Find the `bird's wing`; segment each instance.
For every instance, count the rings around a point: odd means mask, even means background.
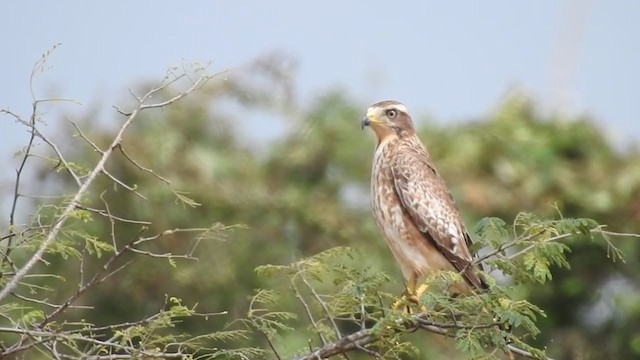
[[[414,142],[398,148],[392,164],[392,170],[396,192],[403,206],[419,230],[423,233],[426,241],[432,241],[435,246],[458,271],[463,271],[462,275],[469,284],[476,288],[486,288],[484,281],[475,273],[470,265],[473,259],[468,247],[471,240],[461,219],[454,201],[443,180],[437,172],[421,143]]]

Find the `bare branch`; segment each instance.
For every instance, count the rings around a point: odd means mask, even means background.
[[[49,307],[58,308],[62,307],[62,305],[55,304],[45,301],[28,297],[13,292],[12,295],[13,296],[22,300],[26,302],[30,302],[35,303]],[[90,306],[83,306],[79,305],[81,306],[69,306],[69,308],[82,309],[91,309],[94,307]]]
[[[282,359],[275,347],[273,343],[267,334],[263,333],[264,338],[265,337],[270,348],[278,360],[282,360]]]
[[[167,179],[154,172],[151,168],[147,168],[141,165],[126,153],[122,145],[120,144],[119,143],[118,148],[124,157],[135,166],[139,169],[143,171],[147,172],[168,185],[170,185],[171,182]]]
[[[180,259],[184,259],[197,261],[199,259],[198,258],[187,255],[178,255],[171,253],[165,253],[163,254],[155,253],[148,251],[136,249],[136,248],[131,247],[130,246],[129,251],[142,255],[155,258]]]
[[[476,258],[457,273],[462,274],[471,266],[483,263],[486,260],[495,256],[509,249],[527,242],[544,233],[544,229],[521,238],[517,238],[511,241],[502,244],[496,249]],[[527,253],[536,247],[544,243],[555,242],[577,235],[576,233],[566,233],[553,236],[530,245],[506,257],[507,260],[512,260],[521,256]],[[606,236],[627,237],[631,237],[640,238],[640,234],[626,233],[622,233],[603,230],[606,226],[600,225],[589,230],[589,233],[602,235],[610,246],[614,246],[613,245]]]
[[[27,146],[22,158],[19,166],[16,172],[16,177],[14,186],[14,190],[10,213],[9,225],[10,233],[14,236],[15,216],[18,200],[20,195],[19,191],[21,182],[21,177],[33,146],[36,134],[32,129]],[[7,262],[12,249],[13,236],[8,238],[6,250],[0,263],[0,269]],[[34,102],[32,115],[29,123],[32,124],[32,128],[35,128],[36,114],[36,108],[37,106]],[[17,119],[21,121],[22,119],[17,115],[5,110],[2,111],[6,113],[11,114]]]
[[[597,229],[600,229],[599,233],[603,234],[608,235],[619,237],[629,237],[640,238],[640,234],[630,233],[625,233],[609,231],[601,230],[605,227],[602,226]]]
[[[80,128],[77,123],[72,120],[68,119],[68,120],[74,127],[78,133],[79,136],[89,144],[92,146],[95,151],[101,154],[103,153],[103,150],[102,150],[92,141],[84,134]]]
[[[371,350],[366,348],[366,346],[375,342],[381,338],[375,333],[373,328],[358,331],[349,335],[340,338],[334,342],[327,344],[320,348],[304,356],[296,358],[299,360],[323,359],[353,351],[364,351],[370,354]],[[449,330],[454,329],[475,329],[495,327],[500,324],[495,323],[476,325],[437,323],[426,320],[422,315],[413,315],[409,321],[398,320],[396,325],[403,325],[408,329],[417,327],[423,330],[433,333],[449,337],[456,336]],[[536,355],[510,344],[506,346],[508,350],[530,359],[538,359]],[[547,357],[543,360],[553,360]]]
[[[39,262],[45,252],[57,237],[60,231],[73,212],[78,206],[95,179],[100,173],[105,171],[105,165],[110,156],[122,141],[124,133],[142,111],[146,109],[163,107],[173,103],[179,100],[193,91],[206,82],[210,77],[202,74],[198,79],[189,89],[166,101],[153,104],[143,104],[144,101],[164,86],[159,87],[151,90],[142,98],[137,107],[120,127],[112,141],[110,146],[103,152],[100,159],[94,168],[90,172],[76,193],[66,206],[49,232],[36,251],[26,263],[23,267],[18,270],[16,274],[0,291],[0,301],[7,297],[15,288],[26,274],[32,269],[35,264]],[[67,171],[71,171],[67,165]],[[31,128],[35,130],[35,125]]]
[[[327,341],[323,334],[320,330],[317,324],[307,303],[302,296],[296,284],[295,283],[295,279],[292,279],[291,284],[297,298],[303,306],[308,318],[312,325],[316,333],[322,341],[323,345],[327,345]]]
[[[113,341],[109,342],[96,339],[90,336],[80,336],[76,333],[58,332],[42,330],[30,330],[13,327],[0,327],[0,333],[12,333],[26,335],[35,338],[38,343],[43,343],[54,340],[82,342],[99,345],[104,347],[117,349],[128,353],[123,355],[118,359],[131,359],[143,357],[150,358],[183,358],[186,354],[175,352],[170,352],[150,351],[121,344]],[[3,353],[4,357],[27,349],[36,346],[37,343],[30,343],[30,344],[8,349]],[[113,354],[111,357],[103,356],[99,356],[85,357],[89,359],[113,359]],[[74,357],[64,356],[64,358],[78,358]]]
[[[125,223],[144,225],[151,225],[151,222],[147,221],[131,219],[122,218],[109,213],[107,210],[103,210],[89,207],[84,205],[80,205],[76,208],[87,211],[115,220]]]
[[[160,238],[178,233],[186,233],[201,232],[205,232],[210,230],[213,228],[177,228],[169,230],[162,231],[162,232],[152,236],[148,237],[142,237],[131,244],[134,246],[136,246],[146,242],[155,240]]]
[[[76,292],[67,299],[64,304],[48,314],[45,318],[39,325],[40,329],[58,315],[66,310],[74,302],[88,290],[94,286],[101,283],[130,264],[130,261],[111,271],[111,266],[126,253],[131,250],[131,246],[127,245],[112,255],[102,267],[102,269],[96,273],[94,275],[86,284],[81,284]]]
[[[104,174],[108,177],[114,182],[118,184],[129,191],[133,193],[137,196],[145,200],[148,200],[145,196],[140,193],[133,187],[126,184],[111,174],[105,169],[103,169],[102,172]]]
[[[358,349],[358,348],[374,342],[378,339],[370,328],[365,330],[361,330],[352,334],[343,337],[335,342],[328,344],[317,350],[305,356],[297,358],[299,360],[305,360],[324,359],[333,356],[346,353]]]
[[[198,78],[196,82],[194,82],[190,88],[185,91],[180,93],[169,99],[165,101],[158,103],[143,105],[140,108],[140,110],[155,108],[161,108],[173,103],[188,95],[190,93],[204,85],[205,83],[215,75],[211,76],[207,76],[203,75]],[[160,91],[168,86],[173,82],[179,80],[180,76],[172,81],[165,84],[161,86],[151,90],[143,99],[144,100],[159,91]]]
[[[110,208],[108,203],[105,199],[104,196],[106,192],[106,190],[100,194],[100,199],[102,200],[106,210],[106,215],[109,221],[110,227],[110,234],[113,248],[116,253],[118,251],[118,247],[116,239],[115,230],[115,220],[111,213]]]
[[[53,150],[56,155],[57,161],[63,165],[65,170],[70,174],[78,186],[79,187],[83,186],[79,176],[75,173],[70,165],[62,154],[57,145],[41,132],[37,128],[35,125],[35,119],[33,122],[24,120],[17,116],[17,121],[28,127],[33,135],[39,138],[45,142]],[[36,113],[36,107],[33,111],[32,118]],[[30,153],[29,153],[29,156],[36,156]]]
[[[321,306],[332,325],[337,338],[339,338],[342,336],[338,327],[333,317],[326,304],[315,290],[313,286],[312,287],[301,272],[300,277],[305,285],[311,292],[316,300]]]

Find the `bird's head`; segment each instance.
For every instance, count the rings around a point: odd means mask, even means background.
[[[369,126],[375,133],[379,141],[381,141],[389,136],[394,136],[399,138],[403,138],[409,136],[416,134],[415,133],[411,117],[407,109],[402,103],[392,100],[388,100],[374,104],[368,108],[367,113],[361,123],[362,127]]]

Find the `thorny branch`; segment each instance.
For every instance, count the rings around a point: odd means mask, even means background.
[[[507,250],[527,242],[542,234],[543,231],[528,234],[528,235],[502,244],[495,249],[489,252],[477,257],[471,262],[461,269],[458,274],[462,275],[469,267],[484,263],[485,261],[505,252]],[[507,256],[505,259],[512,260],[525,254],[541,244],[560,241],[576,235],[575,233],[565,233],[550,237],[541,241],[531,244],[516,252]],[[613,247],[615,252],[616,249],[610,241],[609,236],[622,237],[633,237],[640,238],[640,234],[628,233],[623,233],[604,230],[605,226],[603,225],[599,225],[589,230],[589,234],[596,234],[602,236],[610,247]]]
[[[203,74],[193,83],[189,89],[165,101],[154,103],[144,103],[155,94],[162,90],[182,77],[182,75],[170,80],[159,86],[152,89],[141,97],[136,97],[138,100],[138,106],[130,113],[125,121],[120,127],[112,141],[109,147],[104,150],[99,161],[82,182],[79,189],[68,203],[36,251],[26,263],[16,273],[0,292],[0,301],[7,297],[16,287],[24,277],[42,257],[44,253],[51,245],[56,238],[65,223],[77,208],[93,182],[100,173],[105,173],[105,166],[107,161],[111,156],[114,150],[118,148],[122,140],[124,133],[127,129],[136,119],[140,113],[148,109],[159,108],[172,104],[200,87],[211,77]],[[35,134],[35,124],[31,128]],[[72,172],[68,166],[64,166],[67,170]],[[63,157],[59,155],[62,162]]]
[[[325,314],[326,314],[332,325],[337,338],[341,338],[341,333],[331,313],[328,308],[326,303],[315,290],[313,286],[307,281],[303,274],[299,274],[302,281],[312,294],[315,299],[321,306]]]
[[[328,358],[341,355],[346,358],[347,353],[355,351],[362,351],[376,358],[381,357],[377,352],[367,347],[383,338],[374,327],[365,328],[363,323],[361,330],[347,335],[341,335],[335,320],[342,320],[353,321],[353,318],[344,319],[333,316],[320,296],[306,279],[303,273],[299,272],[291,281],[292,287],[298,299],[304,307],[315,331],[322,338],[322,346],[316,350],[310,349],[308,354],[297,358],[297,360],[311,360]],[[426,319],[423,315],[417,314],[407,319],[396,320],[397,329],[403,328],[410,332],[418,329],[449,337],[455,337],[455,333],[450,330],[475,330],[491,328],[498,328],[503,324],[496,322],[467,324],[456,321],[454,317],[451,323],[436,322]],[[327,317],[331,321],[337,336],[335,341],[329,342],[323,337],[316,320],[309,309],[309,305],[300,292],[295,281],[298,276],[313,294],[313,299],[321,305]],[[538,359],[539,357],[525,350],[511,344],[507,344],[504,349],[527,358]],[[551,360],[548,356],[545,360]]]
[[[159,358],[175,358],[177,353],[157,352],[142,352],[136,348],[124,346],[116,343],[114,347],[111,344],[115,342],[113,338],[105,341],[100,341],[96,339],[96,334],[99,334],[148,324],[158,319],[164,315],[162,309],[160,312],[135,322],[128,322],[98,327],[82,327],[77,329],[61,330],[54,330],[40,326],[35,329],[24,329],[20,326],[8,327],[0,327],[0,333],[13,333],[22,335],[22,340],[10,347],[2,350],[2,356],[8,356],[23,351],[38,345],[42,345],[48,342],[69,341],[82,342],[97,345],[94,350],[104,349],[105,347],[125,351],[134,354],[144,354],[148,353],[151,356]],[[118,358],[127,359],[136,358],[136,355],[130,355],[120,354]],[[107,357],[94,357],[90,351],[85,358],[109,358]],[[63,355],[62,358],[77,358]],[[26,343],[26,339],[32,339],[32,342]],[[165,301],[162,307],[164,309],[167,305]],[[219,315],[217,314],[206,314],[209,315]]]
[[[13,277],[0,292],[0,301],[10,295],[25,301],[53,308],[34,329],[25,329],[17,325],[13,327],[0,327],[0,333],[12,333],[20,335],[22,339],[9,348],[0,347],[0,356],[7,356],[40,345],[47,355],[57,359],[75,358],[60,353],[57,347],[60,342],[83,342],[94,346],[84,359],[127,359],[135,357],[170,358],[181,358],[186,356],[180,352],[142,350],[129,344],[117,342],[116,336],[106,340],[98,339],[95,334],[102,331],[111,331],[148,323],[163,314],[157,314],[140,321],[85,329],[61,330],[48,330],[48,325],[60,314],[71,307],[87,291],[125,268],[130,262],[115,267],[116,262],[129,252],[153,257],[193,259],[191,252],[181,255],[153,253],[139,248],[143,244],[174,233],[195,231],[200,232],[209,230],[208,228],[167,230],[152,236],[132,238],[125,246],[118,248],[115,233],[115,221],[149,226],[149,222],[119,217],[111,213],[108,204],[104,201],[105,209],[96,209],[80,203],[95,179],[101,174],[140,197],[145,197],[134,188],[126,184],[106,170],[106,163],[116,149],[134,166],[169,185],[170,181],[139,163],[126,152],[122,145],[122,138],[125,131],[136,119],[140,113],[148,109],[159,108],[169,105],[179,100],[204,84],[211,76],[203,76],[194,81],[189,89],[165,101],[154,103],[147,103],[155,94],[188,75],[174,75],[142,96],[138,96],[131,92],[138,103],[134,111],[126,112],[116,107],[117,112],[127,117],[108,147],[103,149],[86,136],[75,122],[71,122],[81,138],[85,141],[100,155],[100,159],[94,168],[85,175],[79,175],[65,159],[56,144],[39,131],[36,125],[39,104],[49,101],[59,101],[64,99],[36,100],[32,90],[33,101],[32,114],[28,121],[10,110],[1,110],[29,128],[30,137],[17,170],[13,201],[11,206],[9,235],[0,236],[0,241],[7,240],[6,250],[2,255],[2,265],[8,262],[13,270],[2,275]],[[88,281],[84,280],[83,264],[84,253],[80,265],[81,279],[75,292],[62,304],[55,304],[17,294],[16,288],[21,282],[29,277],[29,273],[35,264],[40,261],[47,248],[53,243],[71,214],[78,209],[84,210],[107,218],[111,224],[111,235],[114,253]],[[20,181],[28,159],[37,156],[32,153],[35,138],[42,139],[55,152],[59,165],[74,179],[79,189],[65,207],[54,223],[49,226],[33,227],[21,231],[15,230],[15,216],[18,199],[26,195],[20,193]],[[302,275],[302,281],[322,308],[327,319],[331,324],[337,340],[329,342],[320,329],[319,320],[314,318],[308,304],[304,300],[296,284],[292,282],[296,295],[304,307],[310,321],[322,341],[323,346],[298,359],[319,359],[339,355],[345,356],[351,351],[363,351],[375,357],[378,353],[366,347],[381,339],[373,328],[365,328],[364,316],[361,329],[349,335],[342,335],[336,321],[341,318],[333,316],[326,303]],[[27,231],[43,230],[47,235],[32,257],[19,269],[9,257],[14,237],[22,237]],[[477,324],[472,325],[455,322],[451,323],[436,323],[414,315],[409,321],[403,319],[397,325],[426,331],[445,336],[453,336],[451,329],[475,329],[497,327],[499,323]],[[475,260],[473,264],[480,263],[513,247],[524,243],[541,234],[534,233],[504,244],[497,249]],[[528,246],[508,256],[507,259],[514,259],[529,251],[540,243],[559,241],[574,234],[561,234]],[[512,352],[528,358],[536,358],[533,354],[509,344],[505,347]],[[636,234],[623,234],[605,231],[599,226],[589,231],[605,235],[640,237]],[[277,358],[281,358],[269,336],[263,332],[271,349]],[[102,354],[101,349],[123,352],[116,354]],[[44,60],[34,68],[31,78],[44,64]]]
[[[90,280],[85,283],[80,283],[78,289],[61,305],[57,305],[45,303],[45,305],[55,308],[52,312],[48,313],[43,320],[36,327],[43,330],[54,318],[63,313],[66,309],[76,307],[71,305],[93,287],[103,282],[121,271],[134,261],[130,260],[119,266],[114,268],[114,264],[127,253],[137,253],[152,257],[171,258],[177,258],[196,259],[189,253],[184,255],[168,254],[157,254],[147,251],[138,250],[135,246],[169,235],[182,232],[202,232],[209,229],[203,228],[166,230],[153,236],[133,238],[128,244],[118,249],[115,240],[115,229],[114,227],[116,218],[111,214],[107,203],[105,202],[106,214],[112,225],[111,233],[115,252],[105,263],[101,268]],[[24,345],[25,341],[32,337],[27,334],[23,334],[23,338],[15,346],[11,348],[9,353],[13,352],[16,348],[26,349],[37,344],[33,342],[28,346]],[[34,299],[20,297],[30,302],[42,303]],[[123,324],[109,326],[104,328],[116,328],[123,327]],[[81,261],[80,273],[84,276],[83,265]],[[92,328],[93,332],[103,328]]]
[[[324,345],[320,348],[306,355],[296,358],[296,360],[308,360],[323,359],[338,355],[345,354],[354,351],[370,350],[365,347],[374,343],[381,338],[372,327],[339,338],[335,341]],[[407,329],[418,328],[433,333],[450,337],[454,336],[448,329],[458,329],[488,327],[494,327],[500,325],[496,323],[481,325],[450,324],[430,322],[420,315],[415,315],[408,321],[398,320],[398,325],[404,325]],[[539,359],[533,354],[510,344],[505,347],[510,351],[524,357],[532,359]],[[547,357],[543,360],[553,360]]]
[[[196,259],[192,256],[195,246],[184,255],[169,253],[159,254],[141,249],[146,243],[173,234],[183,232],[207,232],[214,228],[199,228],[166,230],[151,236],[140,236],[150,222],[134,219],[128,219],[112,214],[102,194],[104,210],[90,207],[81,203],[96,178],[101,174],[144,199],[144,196],[108,172],[105,167],[115,150],[119,149],[126,159],[139,169],[151,174],[168,185],[170,181],[141,165],[125,152],[121,144],[125,132],[143,111],[170,105],[203,86],[212,76],[204,74],[194,80],[185,74],[179,75],[169,72],[161,84],[141,96],[135,96],[138,102],[134,109],[127,113],[117,109],[119,113],[126,114],[126,119],[118,129],[109,146],[103,149],[86,136],[75,122],[71,122],[80,138],[87,142],[100,157],[95,166],[86,173],[80,173],[74,165],[65,158],[58,146],[39,129],[39,107],[42,103],[58,101],[72,101],[65,99],[37,99],[33,87],[35,73],[42,72],[49,52],[35,65],[30,78],[30,86],[32,98],[32,112],[28,120],[8,109],[0,109],[0,113],[7,114],[28,128],[30,136],[27,146],[21,155],[16,174],[8,231],[0,237],[0,241],[6,241],[4,251],[0,251],[0,268],[7,263],[12,271],[4,271],[1,275],[7,278],[0,292],[0,302],[9,295],[42,309],[49,308],[38,323],[26,325],[6,317],[13,327],[0,327],[0,333],[19,334],[19,339],[10,346],[0,345],[0,358],[35,348],[47,357],[58,359],[77,358],[64,353],[60,348],[75,351],[75,345],[69,348],[69,344],[84,343],[93,348],[91,352],[83,354],[83,358],[96,359],[119,359],[145,357],[156,358],[184,358],[182,347],[174,353],[166,349],[145,350],[128,343],[121,343],[115,338],[99,340],[100,333],[149,323],[159,317],[165,315],[161,312],[135,323],[123,323],[101,327],[80,323],[82,329],[65,330],[74,324],[64,322],[51,327],[55,318],[70,308],[88,308],[73,304],[89,290],[121,271],[134,260],[120,261],[126,253],[172,259],[177,258]],[[114,254],[86,282],[84,267],[86,250],[82,251],[80,259],[80,280],[76,290],[63,304],[55,304],[42,299],[25,296],[18,293],[17,286],[26,284],[30,289],[44,289],[38,285],[28,284],[24,281],[39,274],[29,274],[37,262],[45,262],[43,256],[64,230],[65,223],[78,209],[105,217],[111,223],[111,240]],[[41,216],[36,214],[31,225],[21,228],[16,226],[16,210],[20,197],[32,197],[22,193],[20,188],[24,170],[30,158],[48,158],[33,153],[37,138],[41,140],[53,151],[56,165],[68,173],[78,186],[78,191],[58,209],[51,224],[43,224]],[[29,240],[35,234],[44,237],[20,269],[10,256],[12,249]],[[142,225],[142,231],[124,246],[117,246],[115,222]],[[150,102],[152,97],[181,79],[190,79],[190,87],[167,100],[159,102]]]
[[[303,306],[305,310],[307,316],[316,333],[317,333],[321,341],[325,345],[329,344],[328,343],[324,335],[318,326],[317,322],[316,322],[308,303],[304,299],[301,294],[297,285],[296,284],[294,279],[292,279],[291,284],[292,288],[294,291],[297,299]]]
[[[56,146],[41,135],[36,129],[36,122],[38,118],[38,105],[47,102],[62,101],[73,102],[73,100],[65,99],[37,99],[33,90],[33,84],[35,75],[43,70],[48,58],[48,54],[56,48],[59,44],[57,44],[54,48],[44,55],[35,64],[30,75],[29,82],[30,90],[32,98],[32,112],[28,121],[23,119],[21,116],[7,109],[0,109],[0,112],[14,117],[17,121],[26,125],[31,129],[28,142],[20,161],[20,163],[16,171],[16,175],[9,219],[9,235],[3,239],[8,239],[5,252],[0,263],[0,268],[5,263],[10,261],[9,256],[12,250],[12,245],[13,238],[17,235],[15,231],[15,218],[18,201],[21,195],[20,190],[21,179],[28,159],[31,155],[36,137],[40,137],[51,146],[58,155],[60,154]],[[75,173],[67,167],[72,177],[78,182],[78,179]]]

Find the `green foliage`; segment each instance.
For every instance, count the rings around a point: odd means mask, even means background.
[[[494,350],[510,351],[506,346],[511,345],[527,351],[537,358],[544,358],[544,351],[528,345],[525,340],[541,334],[535,320],[545,312],[525,299],[516,300],[509,296],[510,287],[494,285],[486,292],[472,296],[452,298],[446,288],[462,280],[459,274],[444,272],[436,273],[425,280],[429,288],[441,290],[424,293],[418,306],[405,300],[400,301],[399,311],[390,307],[395,297],[380,290],[390,278],[382,273],[370,273],[371,269],[356,270],[361,254],[342,247],[336,247],[286,266],[280,265],[264,265],[257,268],[257,273],[263,276],[284,276],[288,279],[290,296],[295,296],[305,310],[312,327],[309,336],[318,335],[323,342],[314,346],[321,348],[326,341],[336,341],[343,338],[342,329],[351,327],[369,331],[372,340],[361,346],[384,357],[397,356],[399,352],[415,351],[402,337],[404,333],[415,331],[416,327],[427,326],[453,338],[458,349],[469,356],[476,358],[499,358]],[[569,267],[565,255],[569,247],[560,241],[572,236],[593,236],[601,227],[591,219],[544,219],[529,213],[520,213],[510,227],[501,219],[489,218],[481,220],[476,227],[480,237],[478,243],[483,245],[487,262],[494,265],[506,275],[518,281],[533,281],[544,282],[551,279],[551,265]],[[295,321],[289,323],[265,321],[260,317],[254,317],[251,309],[246,322],[272,339],[276,333],[299,331]],[[280,294],[276,297],[272,290],[259,290],[250,303],[276,304],[286,295]],[[280,311],[274,313],[261,307],[260,312],[283,321],[296,319],[292,313]],[[301,355],[310,344],[299,343],[297,353]]]
[[[476,227],[476,233],[479,237],[478,242],[473,246],[477,248],[488,247],[494,249],[489,254],[495,257],[487,262],[515,280],[517,284],[523,281],[535,281],[542,283],[552,279],[551,266],[556,266],[569,269],[570,265],[565,255],[572,250],[566,243],[574,238],[578,240],[594,239],[597,234],[603,239],[614,255],[613,260],[621,258],[622,254],[608,239],[608,235],[602,231],[602,227],[592,219],[578,218],[543,219],[533,213],[522,213],[516,215],[511,233],[502,219],[489,218],[481,220]],[[525,268],[527,272],[519,272],[519,268]]]
[[[103,174],[85,196],[33,272],[18,286],[18,296],[0,303],[0,329],[49,330],[49,334],[0,332],[2,346],[19,343],[22,336],[54,341],[68,354],[121,355],[160,357],[160,352],[181,351],[194,358],[237,358],[302,357],[357,334],[350,359],[370,358],[374,352],[384,358],[501,358],[506,347],[511,344],[542,358],[542,349],[555,358],[631,358],[639,356],[640,299],[634,290],[640,282],[640,247],[636,241],[621,241],[606,229],[639,233],[640,157],[634,150],[619,150],[587,119],[558,119],[537,114],[531,100],[514,95],[482,121],[443,127],[414,116],[418,129],[470,225],[477,221],[474,249],[480,254],[492,290],[475,296],[452,298],[446,290],[461,277],[454,273],[436,273],[427,280],[431,290],[422,296],[418,305],[400,299],[402,308],[392,309],[403,288],[402,277],[371,219],[368,201],[370,165],[374,139],[357,127],[367,104],[357,103],[339,92],[329,92],[306,104],[296,103],[291,75],[274,63],[262,60],[243,75],[212,82],[180,103],[147,112],[128,130],[106,168],[122,185]],[[30,218],[8,228],[12,261],[20,267],[41,243],[78,186],[67,174],[70,169],[83,178],[94,166],[97,153],[86,137],[103,150],[110,144],[114,130],[96,128],[93,111],[75,121],[85,133],[57,140],[70,161],[61,163],[44,150],[40,188],[52,190],[61,197],[34,201]],[[30,358],[45,358],[51,355],[43,346],[20,354]],[[256,131],[255,113],[260,114],[260,129],[277,129],[267,141]],[[3,260],[1,284],[5,286],[15,267]],[[176,96],[176,89],[168,88],[154,95],[159,102]],[[87,340],[91,336],[117,341],[110,348]],[[58,306],[69,301],[72,306],[48,319]],[[596,309],[608,308],[599,322]],[[87,291],[81,287],[96,279]]]
[[[294,313],[282,311],[270,311],[266,308],[258,306],[272,306],[282,299],[276,292],[267,290],[259,290],[252,298],[249,308],[246,323],[252,325],[256,330],[265,335],[268,339],[272,339],[279,331],[293,331],[293,328],[286,325],[284,323],[297,317]]]
[[[508,240],[509,233],[506,227],[505,221],[499,218],[482,218],[476,225],[475,233],[485,240],[486,243],[493,248],[499,248],[501,244]],[[482,242],[475,242],[473,245],[471,250],[475,253],[483,247],[486,244]]]

